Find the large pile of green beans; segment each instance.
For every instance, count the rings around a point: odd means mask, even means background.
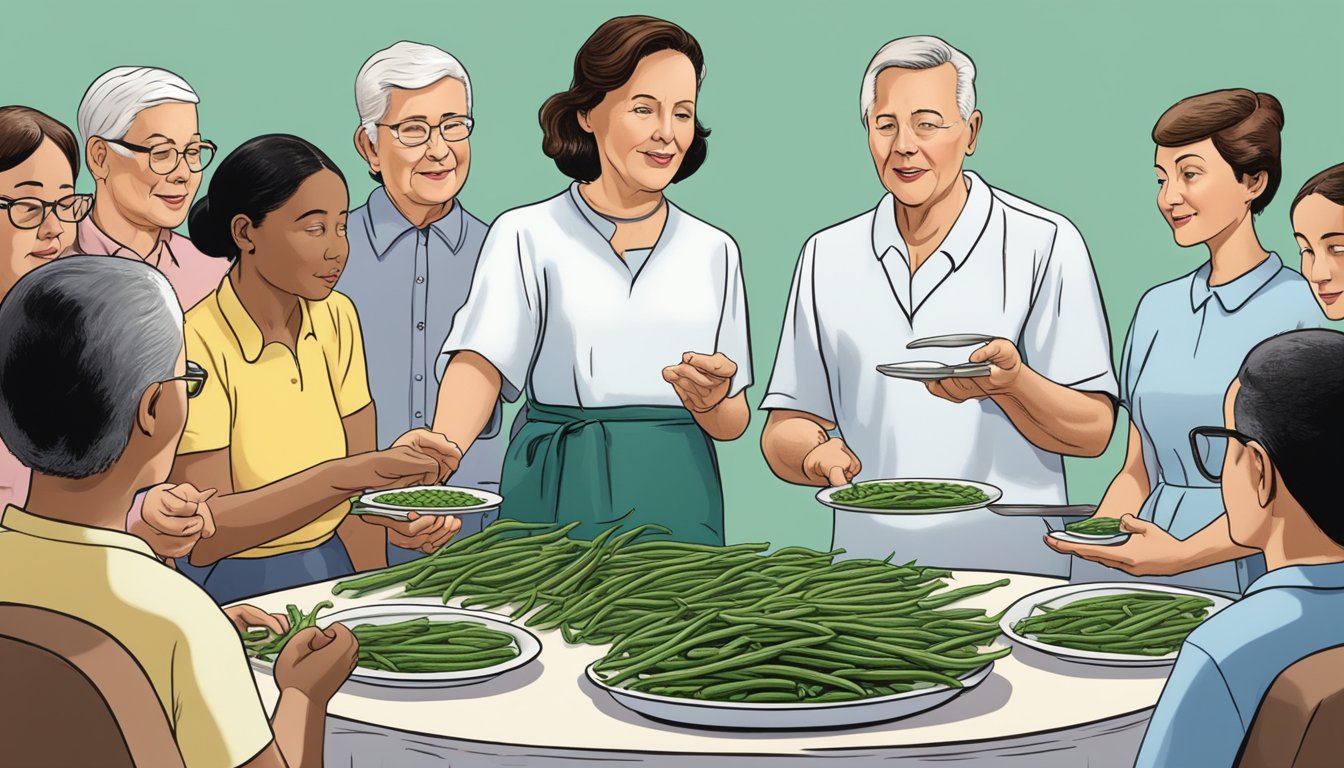
[[[520,652],[513,636],[476,621],[460,620],[435,621],[422,617],[399,622],[379,625],[361,624],[350,627],[358,643],[357,666],[370,669],[406,673],[432,673],[476,670],[490,667],[517,657]],[[306,627],[314,626],[319,612],[334,605],[329,601],[323,601],[306,614],[292,604],[286,607],[291,629],[280,636],[264,628],[243,634],[248,654],[272,663],[292,637]]]
[[[1163,656],[1177,651],[1189,633],[1207,618],[1213,602],[1203,597],[1153,592],[1130,592],[1125,594],[1087,598],[1056,607],[1045,605],[1036,606],[1041,613],[1021,620],[1014,627],[1015,632],[1047,644],[1079,650],[1148,656]]]
[[[872,482],[860,483],[831,494],[832,501],[850,506],[886,510],[926,510],[964,506],[984,502],[989,498],[984,492],[975,487],[956,483],[921,481],[899,481],[895,482]]]
[[[616,526],[588,542],[567,537],[577,523],[561,528],[502,520],[421,560],[338,583],[333,591],[361,595],[401,584],[408,595],[464,599],[462,606],[492,609],[515,605],[512,616],[539,630],[560,629],[567,642],[613,646],[594,668],[610,684],[669,696],[751,702],[828,702],[887,695],[935,685],[961,687],[959,677],[1009,653],[1010,649],[979,652],[999,634],[999,616],[987,616],[984,610],[946,607],[962,599],[1006,585],[1007,580],[943,591],[951,572],[871,560],[832,561],[834,554],[790,546],[765,556],[765,543],[718,547],[638,537],[656,527],[644,526],[618,534]]]

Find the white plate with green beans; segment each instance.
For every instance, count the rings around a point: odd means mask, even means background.
[[[935,708],[979,684],[991,674],[993,665],[992,661],[957,676],[961,687],[937,684],[889,695],[830,702],[806,701],[782,703],[706,700],[656,694],[608,684],[591,664],[586,671],[588,679],[627,709],[659,721],[706,728],[741,730],[805,730],[856,727],[904,718]]]
[[[300,623],[324,628],[338,622],[350,629],[359,641],[359,658],[350,680],[378,686],[410,688],[444,688],[483,682],[530,663],[541,652],[541,643],[533,633],[494,614],[444,606],[382,603],[313,616],[300,612]],[[248,644],[253,663],[264,670],[272,667],[274,652],[287,638],[274,638],[269,648]]]
[[[938,478],[903,478],[895,479],[867,480],[843,486],[822,489],[815,497],[823,504],[837,510],[877,514],[937,514],[967,511],[982,508],[998,501],[1002,496],[1002,490],[992,485],[967,480]]]
[[[415,486],[396,490],[368,493],[358,498],[353,511],[357,514],[378,515],[403,519],[412,511],[422,515],[459,515],[478,514],[498,509],[504,499],[498,495],[481,489],[446,486]]]
[[[1105,666],[1155,667],[1172,665],[1186,636],[1204,621],[1233,602],[1226,597],[1182,588],[1140,583],[1094,583],[1053,587],[1028,595],[1012,605],[1000,620],[1000,628],[1011,641],[1069,661]]]

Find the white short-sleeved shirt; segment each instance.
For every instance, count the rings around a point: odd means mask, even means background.
[[[986,334],[1014,341],[1027,365],[1050,380],[1080,390],[1117,395],[1107,321],[1092,263],[1080,233],[1066,218],[988,186],[978,175],[966,172],[969,199],[944,241],[911,278],[907,249],[896,224],[894,198],[888,193],[874,210],[815,234],[804,246],[795,275],[774,370],[762,408],[799,410],[836,422],[842,437],[863,463],[861,479],[909,477],[957,478],[987,482],[1003,489],[1005,503],[1059,504],[1067,500],[1062,457],[1033,446],[991,399],[954,404],[931,395],[922,382],[889,378],[875,371],[877,365],[915,360],[963,363],[975,347],[907,350],[905,345],[916,338],[955,333]],[[890,544],[893,516],[836,514],[835,545],[875,555]],[[1027,558],[1050,556],[1040,538],[1046,529],[1032,517]],[[977,554],[950,542],[949,554],[937,557],[975,558]],[[985,513],[988,526],[1016,522]],[[926,561],[937,550],[932,542],[922,553]]]
[[[730,398],[752,383],[746,304],[738,247],[729,235],[668,203],[666,224],[656,246],[647,252],[628,251],[623,261],[609,246],[616,227],[587,207],[575,186],[545,201],[503,213],[493,223],[483,246],[468,298],[455,317],[439,361],[439,376],[453,353],[469,349],[488,359],[503,375],[503,395],[512,402],[525,390],[538,402],[557,406],[606,407],[641,405],[682,406],[672,386],[661,377],[663,368],[680,363],[684,352],[723,353],[739,367],[730,385]]]

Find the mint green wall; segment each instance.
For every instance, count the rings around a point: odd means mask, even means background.
[[[793,265],[808,235],[873,206],[881,194],[858,119],[859,80],[870,57],[885,41],[909,34],[938,34],[974,57],[984,127],[977,154],[967,164],[991,183],[1066,215],[1081,229],[1094,257],[1118,352],[1138,298],[1148,287],[1186,273],[1206,258],[1203,251],[1177,249],[1155,209],[1150,128],[1161,111],[1182,97],[1217,88],[1243,87],[1272,92],[1285,104],[1284,185],[1258,225],[1263,243],[1297,266],[1286,206],[1307,176],[1343,159],[1336,32],[1344,27],[1344,2],[1315,2],[943,2],[684,2],[652,4],[621,2],[282,2],[156,3],[125,0],[116,4],[28,3],[7,6],[3,35],[4,101],[37,107],[73,125],[78,100],[92,79],[112,66],[146,63],[182,74],[202,94],[201,131],[227,151],[249,137],[266,132],[292,132],[320,144],[346,169],[354,204],[361,204],[372,187],[352,146],[354,75],[369,53],[403,38],[434,44],[457,54],[472,74],[477,120],[471,174],[462,200],[486,222],[507,208],[552,195],[566,183],[541,151],[536,111],[546,96],[567,86],[576,49],[601,22],[614,15],[653,11],[697,35],[708,57],[699,115],[713,129],[708,162],[696,176],[670,190],[679,205],[733,234],[742,248],[752,319],[756,384],[748,394],[755,406],[768,380]],[[771,476],[757,448],[763,414],[757,413],[746,437],[721,449],[730,539],[827,546],[830,518],[805,489],[786,486]],[[1069,461],[1070,497],[1077,502],[1097,501],[1123,457],[1124,419],[1109,451],[1100,459]]]

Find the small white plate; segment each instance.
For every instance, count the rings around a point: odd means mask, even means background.
[[[481,624],[513,636],[520,654],[506,661],[481,669],[428,673],[401,673],[356,667],[348,679],[358,682],[385,687],[410,688],[441,688],[461,686],[483,682],[530,663],[541,651],[541,641],[531,632],[508,621],[505,617],[487,612],[424,604],[379,603],[335,612],[319,616],[315,624],[322,629],[338,622],[351,629],[361,624],[382,625],[423,618],[438,622],[468,621]],[[266,671],[272,671],[272,663],[249,657],[254,667]]]
[[[941,684],[894,695],[828,703],[757,703],[709,701],[644,693],[606,684],[590,665],[586,671],[588,679],[626,708],[652,719],[685,725],[722,729],[757,730],[802,730],[843,727],[855,727],[907,717],[939,706],[982,682],[991,672],[994,665],[990,663],[961,675],[962,688],[952,688]]]
[[[976,378],[990,375],[990,366],[986,363],[966,363],[951,365],[930,361],[909,361],[907,362],[887,364],[877,366],[877,371],[889,377],[919,381],[925,381],[952,378]]]
[[[477,513],[482,513],[497,509],[502,503],[503,497],[488,491],[466,487],[440,486],[415,486],[406,488],[368,493],[360,497],[356,503],[355,514],[367,514],[378,515],[400,519],[405,519],[410,511],[423,515],[448,515],[459,516]],[[463,507],[417,507],[397,505],[379,501],[379,497],[394,493],[412,492],[420,490],[432,490],[453,491],[470,494],[484,501],[479,504]]]
[[[1107,535],[1081,534],[1064,530],[1055,530],[1048,534],[1051,538],[1068,543],[1104,546],[1113,546],[1125,543],[1129,538],[1131,534],[1127,533],[1122,533]]]
[[[834,509],[852,512],[886,515],[912,515],[941,514],[979,509],[995,503],[1002,497],[1002,491],[995,486],[983,483],[959,479],[941,478],[898,478],[894,479],[863,480],[856,484],[910,482],[932,482],[964,485],[976,488],[983,492],[987,497],[984,501],[952,507],[917,510],[878,509],[849,505],[831,500],[834,494],[857,485],[853,483],[847,485],[822,489],[816,495],[817,500],[823,504]]]
[[[1218,595],[1182,588],[1136,582],[1132,583],[1097,583],[1066,585],[1044,589],[1023,597],[1008,608],[1000,622],[1002,633],[1013,642],[1068,661],[1101,666],[1136,667],[1156,667],[1173,665],[1179,653],[1172,653],[1162,656],[1146,656],[1131,654],[1079,650],[1050,644],[1017,633],[1013,628],[1019,621],[1037,614],[1039,606],[1061,607],[1082,599],[1138,592],[1146,592],[1203,597],[1214,603],[1208,610],[1210,618],[1219,611],[1232,604],[1232,600]]]

